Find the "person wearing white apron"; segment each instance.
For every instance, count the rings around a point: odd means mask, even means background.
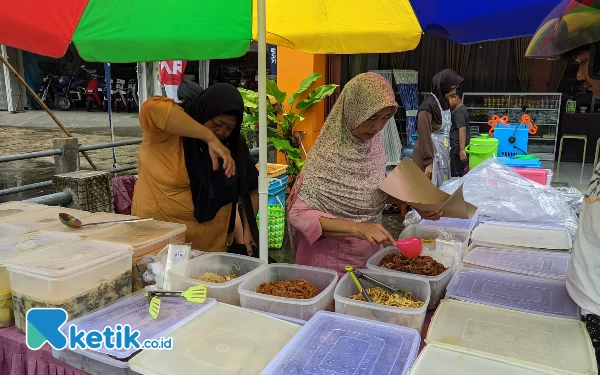
[[[436,186],[440,186],[443,182],[449,178],[450,172],[449,143],[449,133],[451,126],[451,115],[449,99],[456,94],[456,89],[464,80],[451,69],[445,69],[433,77],[431,95],[427,96],[419,107],[417,118],[417,126],[418,136],[413,153],[413,160]]]

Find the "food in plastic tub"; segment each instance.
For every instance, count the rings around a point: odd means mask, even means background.
[[[481,354],[505,361],[514,361],[522,364],[565,374],[596,374],[598,370],[594,351],[584,324],[579,321],[526,313],[448,299],[444,299],[438,308],[431,322],[426,339],[427,344],[436,344],[453,346],[474,354]]]
[[[26,233],[29,232],[29,231],[30,230],[25,227],[15,225],[11,224],[1,223],[0,221],[0,240],[8,239],[8,238],[21,235]]]
[[[297,325],[293,324],[239,307],[221,303],[217,303],[195,318],[169,333],[174,343],[173,350],[143,351],[129,361],[130,368],[138,373],[146,375],[199,374],[222,375],[259,374],[301,328]]]
[[[490,245],[501,246],[519,247],[563,251],[570,251],[572,244],[571,237],[566,227],[553,226],[540,224],[518,223],[507,223],[485,222],[476,227],[472,235],[472,242],[482,246]]]
[[[136,266],[137,260],[149,255],[156,255],[167,245],[172,241],[184,242],[187,229],[185,224],[170,223],[153,220],[151,221],[132,223],[123,223],[113,226],[102,232],[97,233],[87,238],[132,246],[134,252],[132,260],[132,283],[134,291],[141,289],[140,279],[140,275]],[[141,273],[146,271],[146,266],[139,266]]]
[[[567,291],[565,282],[515,274],[498,271],[460,268],[453,277],[447,289],[446,297],[519,311],[571,319],[580,319],[580,311],[578,306],[570,297]]]
[[[3,328],[11,326],[14,324],[14,310],[11,292],[6,292],[0,293],[0,328]]]
[[[379,267],[393,271],[396,271],[426,276],[437,276],[445,272],[448,268],[430,256],[424,255],[420,255],[414,258],[410,258],[398,252],[386,254],[380,262]]]
[[[131,277],[131,259],[132,251],[130,246],[94,241],[80,241],[56,246],[42,251],[38,251],[7,259],[6,264],[9,272],[15,316],[15,324],[22,333],[25,328],[25,317],[28,310],[35,307],[54,307],[63,308],[67,311],[69,319],[73,319],[131,293],[131,283],[126,280]]]
[[[109,228],[122,224],[120,223],[109,223],[124,220],[129,220],[140,219],[135,216],[122,215],[111,213],[98,212],[100,213],[94,213],[82,220],[84,226],[77,228],[71,228],[61,223],[47,230],[58,232],[71,233],[76,234],[83,238],[86,238],[105,231]],[[106,224],[92,225],[88,226],[86,224],[103,223],[106,222],[110,222]]]
[[[19,201],[13,201],[0,204],[0,220],[8,217],[26,212],[41,210],[49,207],[48,206],[39,204],[25,202]]]
[[[251,257],[233,254],[223,253],[209,253],[202,256],[176,265],[169,270],[171,289],[176,290],[185,290],[192,286],[204,284],[207,288],[207,293],[208,297],[213,298],[220,302],[240,306],[240,296],[238,290],[239,285],[250,276],[256,270],[266,263],[259,259]],[[216,283],[197,280],[197,277],[207,272],[212,272],[222,276],[228,274],[235,274],[239,276],[232,280],[222,283]]]
[[[294,280],[284,280],[264,282],[259,286],[258,293],[279,297],[299,299],[310,299],[315,297],[319,294],[319,290],[303,279],[298,279]]]
[[[436,239],[441,236],[441,231],[445,231],[458,239],[462,244],[462,253],[458,257],[458,259],[462,258],[462,255],[468,248],[470,236],[470,230],[432,225],[414,224],[405,228],[400,234],[399,239],[403,239],[412,237]]]
[[[524,365],[516,361],[512,361],[508,359],[502,360],[488,357],[481,354],[458,348],[431,344],[424,348],[415,362],[409,373],[411,375],[446,375],[450,374],[471,375],[491,374],[514,375],[557,375],[557,372],[552,372]]]
[[[337,272],[331,270],[313,267],[289,264],[272,264],[263,267],[255,272],[247,279],[240,284],[239,289],[241,306],[247,308],[291,317],[303,320],[308,320],[319,310],[334,311],[333,295],[335,286],[338,280]],[[279,297],[258,293],[261,283],[284,280],[297,280],[299,279],[305,280],[321,292],[315,297],[310,299],[300,299]]]
[[[468,266],[472,265],[485,268],[551,279],[565,280],[571,258],[571,254],[544,251],[516,250],[482,247],[475,247],[463,258],[463,263]]]
[[[406,374],[417,356],[420,343],[420,337],[417,330],[340,314],[320,311],[312,318],[269,364],[262,373],[263,375],[296,374],[328,375],[333,374]]]
[[[0,241],[0,293],[11,292],[9,272],[3,264],[6,259],[13,257],[20,256],[28,252],[44,250],[50,247],[69,242],[80,240],[79,236],[72,234],[67,234],[52,232],[31,232],[23,235],[6,239]]]
[[[396,271],[380,267],[380,263],[386,255],[398,253],[398,249],[395,247],[388,247],[378,252],[369,258],[367,262],[367,268],[387,273],[409,275],[421,278],[430,284],[431,295],[428,308],[432,309],[436,307],[445,294],[446,288],[452,276],[456,260],[453,256],[430,250],[424,249],[421,256],[429,256],[446,267],[446,271],[436,276],[432,276],[416,275],[411,273]]]
[[[430,298],[430,290],[429,283],[423,279],[405,274],[397,273],[394,274],[371,270],[361,270],[362,273],[388,285],[411,293],[418,300],[423,302],[423,306],[416,308],[402,308],[354,300],[347,297],[357,294],[358,290],[351,278],[349,274],[344,275],[336,287],[334,295],[336,312],[363,318],[375,320],[383,322],[415,329],[420,333],[422,328]],[[372,286],[367,280],[362,280],[364,286],[368,288]]]
[[[161,305],[160,314],[157,319],[153,319],[148,312],[148,297],[144,296],[147,290],[142,290],[74,320],[68,325],[61,327],[63,334],[68,335],[69,325],[73,324],[80,330],[86,331],[97,330],[102,331],[106,326],[114,327],[117,323],[122,325],[129,324],[132,330],[140,331],[138,340],[142,342],[149,339],[156,339],[167,336],[169,332],[177,328],[201,314],[217,302],[213,299],[208,299],[202,304],[191,303],[182,298],[167,298],[161,299]],[[133,348],[125,350],[121,349],[110,349],[103,346],[97,350],[85,349],[67,349],[53,352],[53,356],[59,359],[66,359],[67,363],[83,371],[93,374],[129,374],[127,362],[136,355],[137,349]]]
[[[0,218],[0,221],[6,223],[25,227],[32,231],[50,230],[50,228],[55,227],[62,224],[59,219],[59,213],[66,213],[80,219],[84,219],[92,214],[90,212],[82,211],[60,207],[46,207],[40,210],[28,211],[15,215],[9,216],[5,218]]]

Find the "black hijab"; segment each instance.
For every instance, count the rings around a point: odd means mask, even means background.
[[[448,101],[444,96],[460,85],[465,80],[451,69],[446,69],[434,75],[432,82],[432,93],[436,96],[439,101],[443,111],[450,109],[450,105]],[[419,107],[419,111],[424,110],[431,113],[433,121],[442,124],[442,117],[440,107],[434,98],[430,95],[423,101]]]
[[[213,220],[219,210],[230,203],[238,203],[240,196],[240,189],[239,184],[240,176],[246,174],[240,167],[239,162],[241,158],[245,163],[247,156],[241,151],[240,140],[240,132],[244,106],[242,97],[237,88],[229,84],[219,83],[206,89],[185,105],[185,110],[192,118],[200,123],[204,124],[219,115],[226,114],[235,116],[237,119],[235,128],[227,139],[221,141],[230,151],[232,156],[236,162],[236,175],[228,178],[221,167],[217,171],[213,171],[212,162],[208,150],[207,144],[202,140],[190,138],[183,138],[183,144],[186,167],[189,176],[194,210],[194,216],[199,223],[203,223]],[[219,164],[222,166],[222,159]]]

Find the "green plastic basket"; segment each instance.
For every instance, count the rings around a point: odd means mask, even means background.
[[[278,204],[273,205],[268,205],[268,236],[269,240],[268,244],[270,249],[279,249],[283,246],[283,242],[285,233],[285,211],[284,207]],[[259,222],[260,212],[257,216],[257,223]]]

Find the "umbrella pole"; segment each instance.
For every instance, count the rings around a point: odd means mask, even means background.
[[[32,96],[49,115],[55,122],[64,133],[70,138],[72,137],[71,133],[66,129],[58,119],[38,96],[35,92],[26,82],[21,76],[7,60],[1,53],[0,56],[0,61],[5,64],[8,68],[24,86],[27,90]],[[97,171],[97,168],[85,151],[81,151],[83,155],[93,169]]]
[[[266,61],[267,50],[266,45],[266,0],[257,0],[257,6],[258,50],[258,79],[259,123],[259,210],[260,214],[259,221],[259,251],[260,259],[268,263],[268,188],[269,182],[267,174],[267,124]]]

